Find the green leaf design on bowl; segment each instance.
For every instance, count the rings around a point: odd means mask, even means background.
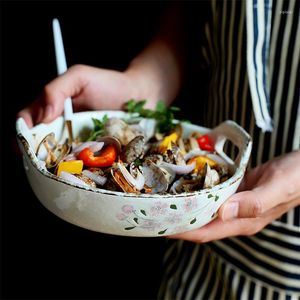
[[[171,203],[170,208],[176,210],[177,208],[178,207],[174,204],[172,204]]]
[[[206,197],[210,198],[214,198],[214,201],[216,201],[220,198],[219,197],[218,195],[208,194],[208,196]]]
[[[195,217],[194,219],[190,221],[190,224],[194,224],[197,220]]]
[[[160,235],[165,233],[167,230],[168,229],[163,230],[157,233],[159,234],[160,234]]]
[[[133,227],[129,227],[123,228],[126,230],[131,230],[135,228],[137,226],[131,226]]]

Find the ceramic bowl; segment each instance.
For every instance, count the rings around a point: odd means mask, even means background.
[[[22,118],[18,119],[16,123],[17,139],[23,154],[24,169],[30,184],[36,196],[47,209],[64,220],[84,228],[103,233],[127,236],[149,237],[162,236],[180,233],[201,227],[214,219],[220,206],[236,191],[244,175],[251,151],[252,143],[250,135],[233,121],[227,121],[212,130],[203,127],[184,123],[184,135],[194,131],[205,133],[210,133],[214,142],[216,151],[227,161],[233,174],[228,180],[210,189],[204,189],[196,192],[173,195],[152,195],[144,194],[140,195],[117,192],[97,188],[77,186],[48,172],[44,165],[35,155],[35,151],[41,139],[49,133],[54,132],[57,139],[63,139],[67,136],[63,118],[59,117],[50,124],[41,124],[29,129]],[[124,117],[126,113],[119,111],[94,111],[88,112],[75,113],[73,117],[73,130],[74,136],[78,136],[87,129],[93,129],[92,118],[101,118],[106,114],[110,117]],[[236,158],[233,162],[223,151],[226,140],[230,140],[239,150]]]

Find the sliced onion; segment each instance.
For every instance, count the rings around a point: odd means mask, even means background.
[[[126,180],[136,188],[139,190],[140,190],[144,187],[145,181],[145,177],[141,174],[139,170],[137,168],[137,177],[135,178],[131,175],[123,164],[119,163],[117,164],[119,168],[119,169]]]
[[[196,165],[196,164],[194,161],[192,164],[182,165],[178,165],[165,162],[163,162],[158,165],[164,167],[165,167],[172,170],[173,171],[177,174],[187,174],[193,171]]]
[[[89,148],[92,152],[96,153],[95,152],[99,151],[103,148],[104,144],[103,142],[91,141],[86,142],[82,143],[73,149],[72,154],[74,154],[76,155],[84,149],[87,148]]]
[[[205,155],[209,153],[208,151],[204,151],[198,148],[199,149],[194,149],[190,151],[186,154],[184,156],[184,160],[186,161],[192,158],[197,156],[201,156]]]
[[[209,153],[205,155],[207,156],[207,157],[215,161],[219,164],[223,165],[227,165],[228,163],[221,157],[218,155]]]
[[[62,160],[67,161],[77,160],[77,158],[75,154],[73,153],[72,153],[68,155]]]
[[[106,183],[107,179],[105,176],[101,176],[94,173],[88,170],[83,170],[82,173],[86,176],[91,179],[97,184],[102,186],[103,185]]]
[[[135,180],[135,187],[139,190],[141,190],[144,186],[145,182],[145,178],[144,177],[138,169],[137,172],[137,176]]]
[[[181,178],[177,180],[172,184],[172,185],[170,189],[170,193],[173,194],[178,194],[178,192],[176,190],[179,185],[182,184],[183,179]]]
[[[61,171],[59,177],[66,180],[66,181],[70,181],[69,182],[74,184],[79,185],[86,187],[91,187],[83,181],[72,174],[64,171]]]
[[[153,119],[152,119],[144,118],[146,119],[142,119],[139,123],[139,125],[143,130],[145,134],[145,138],[147,142],[151,137],[153,137],[155,133],[156,125],[157,121]]]
[[[209,164],[207,164],[207,169],[205,178],[203,188],[205,189],[207,188],[211,188],[218,184],[220,182],[220,178],[218,172],[215,170],[210,168]]]

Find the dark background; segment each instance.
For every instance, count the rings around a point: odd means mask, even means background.
[[[147,2],[129,1],[99,1],[1,1],[1,148],[1,285],[1,297],[5,299],[105,299],[152,299],[156,297],[162,271],[162,259],[165,243],[165,238],[134,238],[113,236],[89,231],[63,221],[45,209],[32,192],[23,169],[22,160],[15,139],[15,122],[17,112],[36,98],[42,90],[44,85],[56,77],[56,67],[52,34],[52,19],[57,17],[60,21],[68,65],[83,64],[121,70],[125,69],[129,61],[145,47],[157,29],[161,17],[171,1],[151,1]],[[193,92],[187,85],[193,85],[193,78],[200,78],[192,72],[174,105],[185,107],[180,117],[187,119],[199,118],[198,111],[193,108],[195,99]],[[195,52],[191,52],[189,58],[194,60]],[[192,66],[196,68],[198,64],[194,61]]]
[[[52,33],[52,20],[55,16],[60,20],[68,66],[78,63],[122,70],[127,64],[147,43],[156,30],[160,16],[166,7],[164,2],[112,2],[96,1],[91,2],[57,1],[45,2],[31,1],[1,1],[1,170],[1,297],[7,299],[77,299],[134,298],[138,299],[155,298],[160,278],[164,239],[119,237],[97,233],[77,227],[60,219],[45,209],[32,192],[24,173],[22,163],[15,140],[15,120],[17,112],[39,95],[44,85],[56,76],[56,69]]]

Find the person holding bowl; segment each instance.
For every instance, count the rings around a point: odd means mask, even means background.
[[[253,139],[251,165],[238,191],[219,210],[218,218],[202,228],[174,236],[167,240],[165,267],[159,298],[174,299],[220,299],[245,298],[249,299],[282,298],[289,299],[300,294],[300,150],[299,55],[300,51],[299,34],[299,3],[294,0],[282,2],[260,1],[239,1],[205,2],[208,11],[198,37],[202,35],[201,48],[197,57],[208,80],[206,97],[195,96],[198,102],[194,104],[199,110],[205,108],[205,117],[199,124],[211,128],[228,119],[234,120],[249,132]],[[18,117],[23,117],[29,126],[42,122],[50,122],[63,113],[64,99],[72,97],[75,110],[122,109],[123,104],[129,99],[147,99],[148,108],[153,108],[158,100],[163,99],[169,106],[176,97],[185,81],[191,55],[185,46],[187,33],[191,28],[187,23],[197,19],[197,13],[189,3],[183,9],[178,2],[171,6],[163,21],[160,32],[144,50],[130,62],[127,69],[122,72],[83,65],[75,65],[45,86],[43,96],[18,113]]]

